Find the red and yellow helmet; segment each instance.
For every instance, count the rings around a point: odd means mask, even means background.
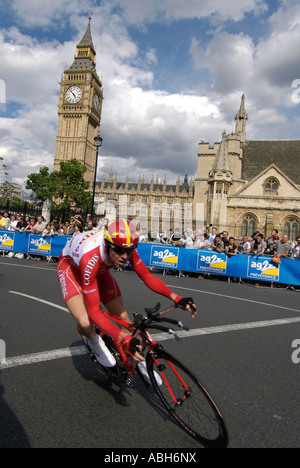
[[[139,235],[136,225],[130,221],[121,218],[111,221],[105,228],[105,238],[108,243],[112,246],[122,249],[136,249],[138,244],[139,239]]]

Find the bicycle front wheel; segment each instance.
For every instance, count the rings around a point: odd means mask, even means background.
[[[213,400],[205,389],[186,367],[173,357],[162,349],[158,349],[147,354],[147,365],[148,371],[153,387],[161,400],[171,415],[180,426],[193,438],[202,445],[209,448],[226,447],[228,442],[228,438],[226,428],[221,414]],[[155,371],[160,375],[161,379],[155,378]]]

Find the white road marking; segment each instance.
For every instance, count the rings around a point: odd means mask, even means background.
[[[18,264],[14,263],[10,263],[2,262],[1,260],[0,264],[3,265],[11,266],[15,267],[24,268],[37,269],[47,271],[52,271],[56,272],[56,267],[50,267],[48,263],[44,265],[46,266],[45,267],[41,266],[40,267],[31,265]]]
[[[254,322],[226,325],[214,327],[210,327],[199,329],[195,329],[188,331],[180,331],[175,333],[182,338],[193,337],[195,336],[229,332],[274,326],[286,325],[300,322],[300,317],[293,317],[291,318],[270,320]],[[7,358],[0,366],[0,370],[2,370],[14,367],[49,361],[51,360],[82,355],[88,353],[83,345],[78,347],[75,347],[49,351],[21,356]],[[173,339],[173,337],[166,333],[161,333],[159,334],[152,335],[155,340],[159,342]]]
[[[67,308],[56,304],[33,296],[18,292],[14,291],[9,291],[9,293],[22,296],[45,304],[64,311],[68,313],[69,313],[68,309]]]
[[[262,305],[269,307],[282,309],[300,313],[300,310],[295,309],[286,307],[287,306],[282,306],[274,304],[262,302],[254,300],[243,298],[217,293],[195,289],[182,287],[181,286],[167,285],[170,288],[177,289],[181,289],[195,292],[199,293],[212,295],[214,296],[218,296],[222,298],[226,298],[228,299],[242,301]]]
[[[79,347],[67,348],[63,349],[53,350],[44,352],[25,355],[7,358],[6,358],[5,362],[0,365],[0,370],[37,363],[49,361],[62,358],[75,356],[85,354],[87,353],[86,349],[83,345]]]

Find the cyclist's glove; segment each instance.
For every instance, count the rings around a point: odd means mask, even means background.
[[[196,308],[194,302],[194,300],[190,297],[178,297],[175,302],[178,307],[185,309],[187,309],[187,306],[189,306],[192,312],[196,312]]]
[[[140,341],[136,338],[129,335],[127,335],[121,340],[120,345],[123,347],[124,351],[133,357],[136,351],[141,352],[138,346],[140,346]]]

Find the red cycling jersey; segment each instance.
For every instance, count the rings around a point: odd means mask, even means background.
[[[101,308],[100,301],[104,304],[108,303],[121,295],[119,288],[115,280],[109,271],[114,266],[107,259],[106,254],[106,249],[103,231],[91,231],[74,237],[66,245],[61,254],[57,267],[57,272],[65,302],[67,303],[72,297],[79,294],[83,294],[88,314],[91,320],[97,327],[117,340],[120,332],[118,328],[112,324],[110,320],[105,317]],[[170,298],[172,291],[158,278],[151,274],[139,256],[135,249],[129,263],[142,280],[152,291]]]

